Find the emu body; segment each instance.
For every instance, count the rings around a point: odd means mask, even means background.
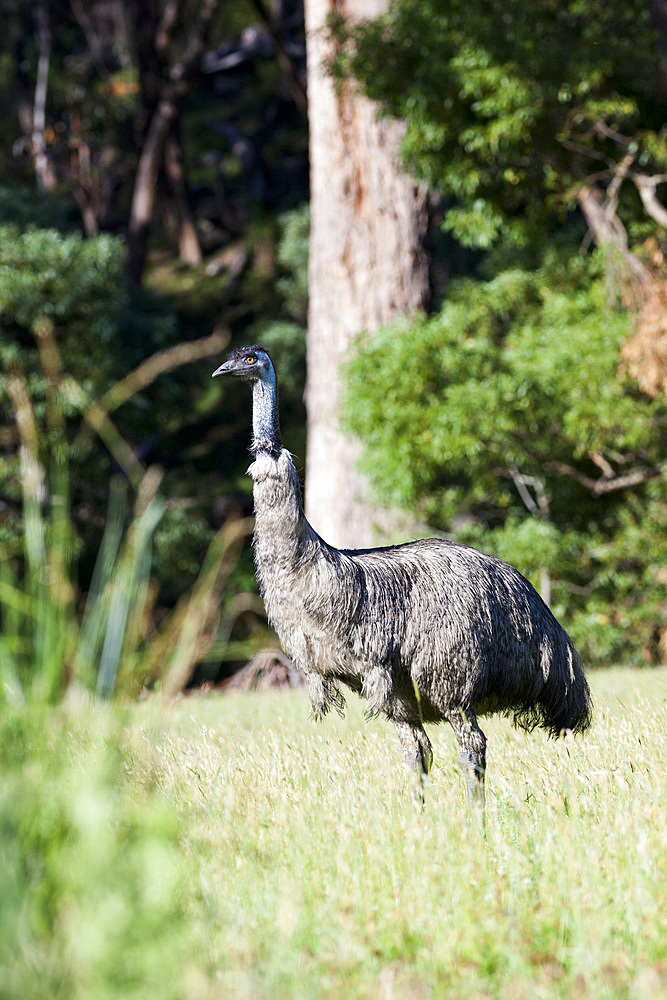
[[[423,724],[446,721],[453,727],[470,802],[482,802],[487,743],[476,717],[491,712],[507,713],[528,730],[539,725],[556,737],[564,730],[581,731],[590,723],[590,695],[579,657],[570,639],[529,582],[507,563],[456,542],[432,538],[378,549],[340,550],[328,545],[312,528],[304,514],[298,477],[290,456],[280,443],[275,372],[267,352],[260,345],[236,350],[214,374],[239,375],[253,382],[254,463],[250,466],[256,519],[254,547],[258,578],[266,610],[286,652],[307,676],[313,715],[320,718],[332,707],[343,710],[342,684],[358,692],[367,700],[369,715],[383,714],[396,728],[407,765],[422,775],[432,763],[431,745]]]

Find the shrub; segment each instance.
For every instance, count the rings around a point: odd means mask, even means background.
[[[416,512],[434,527],[509,560],[530,577],[567,623],[584,654],[597,663],[627,657],[655,661],[665,654],[659,623],[664,621],[667,501],[663,465],[667,408],[663,400],[645,398],[634,383],[619,373],[619,349],[629,327],[626,313],[607,307],[597,259],[591,263],[550,253],[537,270],[507,267],[487,282],[466,280],[453,287],[449,299],[438,316],[388,327],[360,348],[348,368],[347,421],[365,444],[364,468],[383,499]]]

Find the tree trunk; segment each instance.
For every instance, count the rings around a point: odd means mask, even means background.
[[[179,104],[169,95],[165,95],[161,100],[152,118],[142,150],[135,179],[127,236],[127,274],[132,283],[141,284],[146,258],[147,241],[154,208],[159,168],[162,160],[165,142],[179,112]]]
[[[47,5],[39,2],[34,9],[38,53],[37,70],[32,119],[32,152],[38,189],[42,193],[52,191],[55,187],[55,178],[46,153],[46,139],[45,134],[47,90],[51,48],[51,35]]]
[[[209,31],[220,0],[201,0],[196,18],[188,36],[182,56],[169,70],[148,125],[135,179],[127,236],[127,275],[133,283],[141,283],[146,257],[147,240],[154,210],[158,175],[163,161],[166,142],[178,118],[183,103],[200,72],[200,64]],[[164,50],[176,25],[179,3],[167,3],[154,40],[155,52]],[[149,52],[143,56],[147,58],[153,53]]]
[[[164,166],[171,193],[176,218],[177,236],[180,262],[188,267],[199,267],[202,262],[202,252],[194,221],[189,207],[182,146],[176,134],[172,133],[167,140],[165,145]]]
[[[428,270],[421,244],[425,225],[425,196],[403,172],[396,156],[403,128],[396,120],[378,120],[376,105],[358,94],[350,81],[337,88],[325,69],[332,45],[327,36],[326,19],[334,11],[341,14],[341,3],[334,0],[306,0],[311,178],[311,235],[310,239],[307,403],[308,425],[306,509],[309,520],[328,542],[345,548],[371,544],[378,528],[387,527],[386,513],[367,501],[368,485],[356,466],[362,446],[342,432],[339,424],[341,387],[338,369],[359,332],[371,333],[397,317],[412,314],[424,305],[428,284]],[[352,21],[374,17],[386,10],[384,0],[351,0],[343,6],[346,17]]]

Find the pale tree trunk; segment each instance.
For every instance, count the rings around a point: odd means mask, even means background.
[[[202,252],[194,221],[189,208],[182,147],[178,137],[173,132],[165,142],[164,159],[164,166],[172,197],[174,207],[180,262],[188,267],[199,267],[202,262]]]
[[[37,3],[34,8],[38,53],[37,70],[32,119],[32,152],[38,189],[42,193],[52,191],[55,187],[55,178],[46,151],[46,138],[45,134],[47,90],[51,48],[51,35],[47,3]]]
[[[178,118],[183,102],[193,86],[200,71],[200,64],[213,18],[221,0],[200,0],[197,15],[186,42],[184,51],[178,62],[171,66],[148,126],[136,173],[128,227],[126,272],[132,282],[140,284],[145,264],[147,241],[154,211],[159,171],[164,159],[165,146]],[[180,5],[176,0],[171,0],[165,5],[155,40],[156,51],[165,51],[177,22]]]
[[[144,270],[149,229],[152,221],[156,195],[158,175],[165,143],[179,112],[180,102],[168,93],[161,99],[151,120],[139,160],[134,186],[127,236],[127,259],[126,268],[128,276],[133,283],[140,284]]]
[[[401,123],[377,118],[377,105],[358,95],[350,81],[337,88],[325,68],[331,54],[325,20],[334,10],[340,15],[342,4],[333,0],[306,0],[311,180],[311,218],[306,399],[308,414],[306,513],[313,526],[327,541],[341,547],[357,547],[372,544],[377,535],[386,533],[387,521],[381,509],[368,501],[368,485],[357,467],[361,444],[345,435],[340,428],[341,387],[338,369],[360,331],[371,333],[397,317],[413,314],[424,305],[428,284],[427,264],[421,246],[425,220],[425,195],[403,171],[398,161],[398,147],[402,133]],[[351,22],[376,16],[388,8],[384,0],[350,0],[343,7],[344,14]]]

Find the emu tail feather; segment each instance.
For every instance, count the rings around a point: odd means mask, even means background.
[[[562,656],[550,663],[543,688],[538,697],[533,703],[523,705],[516,709],[513,715],[514,724],[529,731],[537,727],[545,729],[550,737],[557,738],[566,732],[583,733],[592,723],[592,700],[590,690],[585,677],[580,657],[572,645],[568,642]]]

